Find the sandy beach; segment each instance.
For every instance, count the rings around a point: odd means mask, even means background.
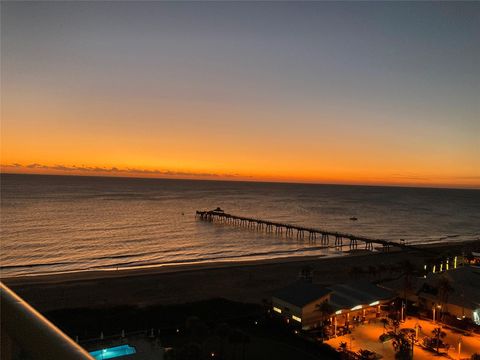
[[[370,266],[384,265],[389,266],[407,259],[421,267],[428,258],[437,256],[448,251],[461,254],[462,250],[468,251],[480,247],[480,240],[462,243],[447,243],[423,246],[421,250],[396,251],[388,253],[366,253],[362,251],[339,257],[322,258],[316,257],[297,257],[245,262],[222,262],[203,264],[190,264],[108,271],[93,271],[7,278],[1,280],[39,310],[44,311],[59,309],[88,307],[95,308],[129,305],[146,306],[158,304],[169,304],[190,302],[219,297],[237,301],[258,303],[267,298],[276,290],[296,280],[301,269],[308,265],[313,269],[314,282],[327,285],[334,283],[348,282],[353,280],[351,269],[357,267],[366,269]]]

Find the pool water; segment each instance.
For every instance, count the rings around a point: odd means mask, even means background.
[[[136,352],[135,348],[131,346],[127,345],[123,345],[119,346],[113,347],[97,350],[89,353],[91,356],[97,360],[102,360],[111,359],[124,356],[127,355],[135,354]]]

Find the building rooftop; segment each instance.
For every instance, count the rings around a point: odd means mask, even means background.
[[[304,281],[298,281],[276,292],[273,296],[286,302],[301,308],[308,304],[317,300],[331,293],[331,290],[325,287],[319,285]]]
[[[387,289],[381,288],[367,281],[360,281],[349,284],[342,284],[326,287],[310,283],[304,281],[300,281],[278,291],[273,296],[298,307],[302,307],[323,297],[330,294],[330,303],[337,309],[349,309],[359,305],[367,305],[377,301],[392,299],[396,295]]]
[[[367,281],[358,281],[354,283],[334,285],[329,287],[332,291],[332,294],[330,300],[331,304],[337,309],[343,309],[352,308],[359,305],[367,305],[377,301],[388,300],[394,298],[395,294],[387,289],[381,288]]]

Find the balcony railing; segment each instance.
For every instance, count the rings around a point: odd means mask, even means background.
[[[10,360],[25,359],[34,360],[38,359],[67,360],[93,360],[93,357],[32,307],[5,285],[0,282],[0,288],[1,300],[0,304],[1,312],[1,360]]]

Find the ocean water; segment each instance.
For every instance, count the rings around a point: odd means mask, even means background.
[[[291,256],[315,255],[340,256],[343,252],[304,240],[258,232],[223,224],[202,222],[195,218],[195,211],[220,207],[229,213],[397,241],[404,239],[409,243],[427,243],[447,241],[475,240],[480,238],[480,191],[470,190],[294,184],[114,178],[24,175],[2,174],[1,179],[1,276],[101,269],[109,270],[118,268],[196,262],[249,260]],[[351,216],[357,217],[359,221],[350,221]]]

